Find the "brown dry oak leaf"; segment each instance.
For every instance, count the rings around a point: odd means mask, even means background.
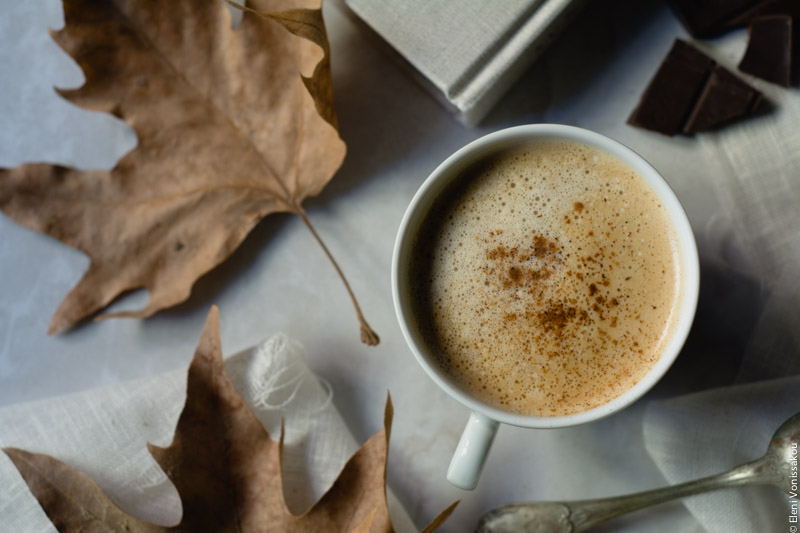
[[[48,234],[86,253],[91,261],[88,271],[61,303],[51,321],[50,333],[60,331],[103,309],[124,292],[143,287],[149,290],[149,300],[142,310],[103,314],[96,318],[115,316],[145,317],[186,300],[195,281],[230,256],[256,224],[271,212],[292,212],[301,217],[333,263],[354,303],[365,344],[377,344],[378,338],[365,321],[347,281],[309,221],[300,202],[319,193],[341,165],[347,148],[338,133],[332,91],[328,42],[319,0],[251,0],[235,30],[223,0],[65,0],[65,28],[52,34],[55,41],[79,63],[87,80],[80,89],[59,91],[66,99],[86,109],[112,113],[127,122],[137,133],[139,146],[123,157],[112,171],[83,171],[50,164],[28,164],[0,172],[0,209],[21,225]]]
[[[172,527],[158,526],[130,516],[114,504],[89,477],[49,456],[11,448],[4,449],[55,526],[60,532],[123,531],[134,533],[177,531],[184,532],[259,532],[352,531],[377,533],[392,531],[385,493],[386,464],[393,411],[391,400],[387,398],[383,430],[374,435],[351,457],[330,489],[302,515],[294,516],[284,502],[281,467],[282,435],[278,442],[273,441],[239,394],[225,372],[220,341],[218,309],[214,306],[209,314],[188,374],[186,403],[180,416],[172,443],[167,449],[149,445],[150,452],[176,487],[182,501],[183,515],[180,523]],[[424,531],[433,531],[450,515],[456,503],[439,515]]]

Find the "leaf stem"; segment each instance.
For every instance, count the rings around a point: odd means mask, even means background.
[[[356,298],[343,272],[327,247],[311,223],[304,210],[298,206],[296,212],[317,241],[332,264],[342,281],[347,291],[354,306],[359,323],[361,327],[361,338],[362,342],[373,347],[379,343],[379,337],[366,322]]]

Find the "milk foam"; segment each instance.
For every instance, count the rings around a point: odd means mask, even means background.
[[[466,170],[432,208],[416,243],[411,270],[415,313],[427,342],[436,348],[441,366],[469,392],[490,404],[513,412],[541,416],[567,415],[604,404],[632,387],[652,368],[665,347],[679,301],[679,254],[676,233],[663,206],[648,184],[625,164],[610,155],[587,146],[563,142],[544,142],[504,152]]]

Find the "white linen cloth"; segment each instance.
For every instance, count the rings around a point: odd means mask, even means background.
[[[773,433],[785,420],[799,411],[798,392],[800,388],[800,377],[794,376],[707,391],[648,404],[643,422],[645,447],[669,483],[673,484],[722,473],[732,468],[763,456]],[[773,486],[751,486],[717,491],[684,499],[684,504],[708,532],[773,532],[789,531],[790,526],[800,524],[789,522],[791,498]]]
[[[786,89],[752,78],[747,79],[765,94],[770,110],[759,117],[751,118],[712,133],[698,136],[709,156],[725,162],[727,172],[703,176],[713,182],[742,246],[742,251],[758,273],[764,292],[763,306],[746,347],[737,378],[743,384],[650,403],[643,422],[645,447],[669,483],[677,483],[723,472],[763,455],[771,436],[784,420],[800,411],[800,297],[800,119],[800,94],[796,88]],[[799,503],[773,487],[748,487],[688,498],[684,503],[708,532],[780,532],[800,524],[789,522],[790,505]],[[718,59],[724,55],[712,49],[708,53]]]
[[[130,514],[161,525],[176,524],[182,515],[178,492],[148,452],[146,442],[168,447],[185,400],[187,368],[159,376],[62,397],[15,405],[0,409],[0,447],[15,447],[50,455],[90,476],[117,505]],[[310,371],[299,354],[298,346],[279,333],[258,346],[225,359],[226,369],[234,385],[274,440],[279,438],[282,418],[285,425],[283,464],[284,493],[288,507],[295,515],[303,512],[329,488],[349,458],[359,447],[331,401],[333,392]],[[0,533],[40,533],[56,531],[12,463],[4,453],[0,453]],[[396,531],[415,531],[410,518],[391,493],[387,490],[390,514]],[[383,420],[375,420],[375,431],[381,430]]]
[[[800,143],[800,89],[787,89],[751,78],[750,82],[763,92],[771,110],[759,117],[747,120],[710,135],[700,137],[710,156],[727,163],[728,172],[707,176],[714,182],[738,235],[768,294],[764,309],[752,334],[739,375],[739,381],[751,381],[800,373],[800,283]]]
[[[675,36],[682,36],[666,8],[656,12],[655,21],[641,31],[641,45],[615,51],[614,58],[627,54],[625,61],[610,61],[593,75],[594,81],[565,74],[558,56],[542,72],[548,74],[544,87],[556,94],[574,78],[591,86],[586,97],[567,91],[574,103],[554,97],[547,110],[515,116],[516,121],[553,121],[583,125],[648,149],[647,159],[658,157],[661,149],[668,155],[687,154],[685,161],[652,161],[666,176],[672,169],[675,187],[680,190],[684,180],[701,179],[712,183],[724,207],[722,211],[754,268],[746,273],[764,284],[765,302],[758,322],[747,344],[745,358],[738,373],[740,383],[769,380],[650,403],[641,425],[637,418],[618,416],[618,425],[603,426],[619,432],[642,430],[646,449],[669,484],[723,471],[761,455],[772,432],[792,409],[800,410],[800,393],[791,378],[779,379],[800,372],[800,315],[797,304],[800,257],[800,169],[800,93],[797,88],[785,89],[741,75],[765,93],[775,111],[692,139],[665,139],[623,126],[625,118],[658,61]],[[179,515],[174,494],[143,445],[148,441],[163,445],[169,443],[183,401],[184,369],[164,376],[55,399],[11,406],[0,410],[0,444],[50,453],[89,474],[129,512],[166,523],[174,522]],[[351,174],[376,172],[375,179],[353,188],[357,194],[334,194],[343,203],[329,202],[330,220],[342,220],[342,229],[370,225],[372,242],[390,242],[404,206],[417,180],[468,139],[468,134],[442,123],[432,107],[428,107],[375,59],[339,16],[338,46],[352,56],[340,55],[335,72],[351,85],[340,89],[349,131],[355,141],[365,142],[376,130],[359,127],[365,109],[384,109],[385,102],[394,102],[396,90],[399,111],[389,109],[389,126],[381,125],[381,131],[399,131],[388,140],[398,143],[399,149],[366,154],[354,141]],[[6,16],[0,19],[0,34],[8,45],[0,51],[5,74],[0,112],[4,135],[0,155],[7,166],[44,158],[49,161],[93,167],[112,166],[118,155],[135,144],[135,137],[128,129],[114,136],[103,125],[114,120],[107,115],[81,113],[53,97],[52,86],[77,86],[82,79],[77,66],[57,54],[57,48],[45,35],[46,24],[26,25],[25,12],[50,13],[48,25],[57,28],[63,25],[60,7],[50,1],[48,12],[38,3],[7,1]],[[102,330],[89,327],[72,345],[66,341],[41,341],[45,325],[29,326],[24,320],[31,314],[19,314],[22,318],[4,322],[0,315],[0,338],[7,339],[4,386],[22,382],[26,388],[38,383],[37,395],[44,395],[42,383],[51,386],[55,379],[43,372],[32,379],[19,359],[45,353],[53,362],[34,367],[63,369],[63,359],[81,370],[88,364],[78,356],[85,349],[93,361],[102,361],[103,346],[133,345],[134,334],[114,335],[133,327],[126,323]],[[777,489],[769,488],[737,489],[686,499],[686,505],[707,531],[735,532],[787,531],[786,498]],[[4,455],[0,454],[0,532],[53,531],[46,518]],[[324,454],[298,468],[297,492],[306,497],[334,477],[350,452],[329,442],[314,449]],[[18,306],[26,305],[25,298],[46,317],[75,278],[53,285],[67,271],[62,267],[49,269],[42,281],[18,293]],[[247,282],[239,300],[233,282],[229,294],[220,294],[240,316],[258,309],[250,303],[260,295],[282,292],[267,279],[243,276]],[[730,48],[731,39],[698,43],[714,58],[734,70],[747,39],[742,33],[732,38],[740,43]],[[589,464],[591,447],[573,447],[567,436],[579,433],[564,431],[565,440],[542,452],[555,467],[563,466],[563,455],[568,452]],[[3,233],[0,245],[7,255],[19,254],[50,265],[68,252],[62,249],[56,256],[43,253],[51,249],[41,244],[38,252],[8,246]],[[704,160],[725,162],[726,171],[687,178],[676,173],[698,162],[698,152]],[[373,84],[378,97],[354,89],[355,80],[366,82],[371,78],[349,72],[363,65],[374,66],[383,79]],[[427,421],[441,440],[426,448],[420,462],[449,446],[447,428],[433,415]],[[170,353],[170,338],[179,337],[188,321],[172,320],[158,338],[158,356]],[[442,470],[434,470],[416,487],[418,499],[433,500],[432,494],[441,488]],[[514,484],[497,504],[528,497],[526,491],[544,481],[538,476],[529,485]],[[648,516],[631,526],[638,531],[669,531],[659,517]],[[387,326],[379,330],[395,356],[405,349],[398,333]],[[370,307],[379,313],[386,309],[383,325],[393,324],[391,306],[376,296]],[[388,193],[372,211],[367,204],[365,189]],[[344,217],[345,206],[358,206],[370,223]],[[391,256],[380,244],[362,247],[363,255]],[[276,305],[288,317],[282,325],[298,320],[301,310]],[[399,392],[399,379],[417,375],[397,371],[400,366],[384,365],[398,376],[392,390]],[[34,126],[51,114],[62,122],[38,129]],[[104,380],[108,383],[130,368],[119,369],[110,364],[104,367],[113,369]],[[54,78],[20,77],[25,73],[54,73]],[[269,271],[273,279],[286,279],[272,262]],[[322,438],[327,434],[316,425],[308,439]],[[155,357],[147,357],[135,364],[152,369]],[[283,464],[288,476],[293,463],[288,454]],[[288,291],[297,291],[301,283],[291,278]],[[298,254],[297,264],[318,257]],[[424,387],[410,389],[430,400]],[[479,512],[485,510],[483,499],[472,505]],[[586,476],[574,475],[573,483],[586,483]],[[65,378],[60,370],[58,379],[75,380],[75,371]],[[11,334],[14,329],[31,333],[26,337]],[[73,145],[65,142],[63,131],[69,131]],[[239,328],[241,333],[256,322],[246,322]],[[293,294],[278,303],[298,301]],[[230,368],[236,386],[244,385],[233,375],[237,370]],[[61,358],[52,357],[56,352],[43,346],[55,346]],[[401,527],[397,512],[392,515],[396,526]],[[357,380],[360,370],[347,368]],[[528,466],[516,469],[528,477]],[[410,417],[424,420],[425,411]],[[340,466],[326,469],[327,460]],[[382,421],[372,419],[376,432]],[[78,156],[76,145],[87,146]],[[33,49],[44,49],[50,53],[32,53]],[[43,305],[45,293],[54,296]],[[302,455],[310,454],[308,440]],[[356,450],[351,437],[346,446]],[[155,325],[146,334],[159,333]],[[570,57],[567,45],[560,52]],[[405,435],[396,431],[395,442]],[[602,95],[603,105],[597,106],[597,98]],[[696,226],[696,233],[702,234],[703,226]],[[45,40],[39,47],[28,44]],[[373,372],[378,366],[363,365]],[[65,123],[78,130],[63,129]],[[464,503],[457,512],[466,512]],[[605,478],[592,478],[599,484]],[[311,320],[320,318],[310,312]]]

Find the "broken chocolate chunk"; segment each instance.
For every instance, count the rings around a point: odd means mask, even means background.
[[[724,68],[716,65],[711,72],[703,90],[683,128],[683,132],[689,134],[707,130],[736,118],[750,114],[759,106],[762,97],[760,93]]]
[[[756,18],[772,15],[788,15],[794,18],[795,20],[800,19],[800,0],[763,0],[758,2],[744,12],[725,23],[725,29],[731,29],[749,26]]]
[[[748,12],[758,5],[764,3],[757,0],[670,0],[669,2],[673,10],[692,36],[698,38],[716,36],[731,28],[731,21],[738,18],[744,13]]]
[[[659,132],[671,136],[681,132],[684,124],[705,84],[709,73],[714,64],[713,60],[683,41],[677,39],[645,91],[639,105],[628,120],[631,125]]]
[[[634,126],[658,132],[670,136],[680,133],[692,133],[709,129],[735,118],[751,113],[761,101],[761,94],[707,56],[684,41],[677,39],[645,91],[638,106],[630,116],[628,123]]]
[[[774,83],[787,87],[791,86],[792,25],[792,18],[788,15],[775,15],[756,18],[751,24],[749,34],[750,36],[748,46],[744,56],[738,67],[742,71]]]

